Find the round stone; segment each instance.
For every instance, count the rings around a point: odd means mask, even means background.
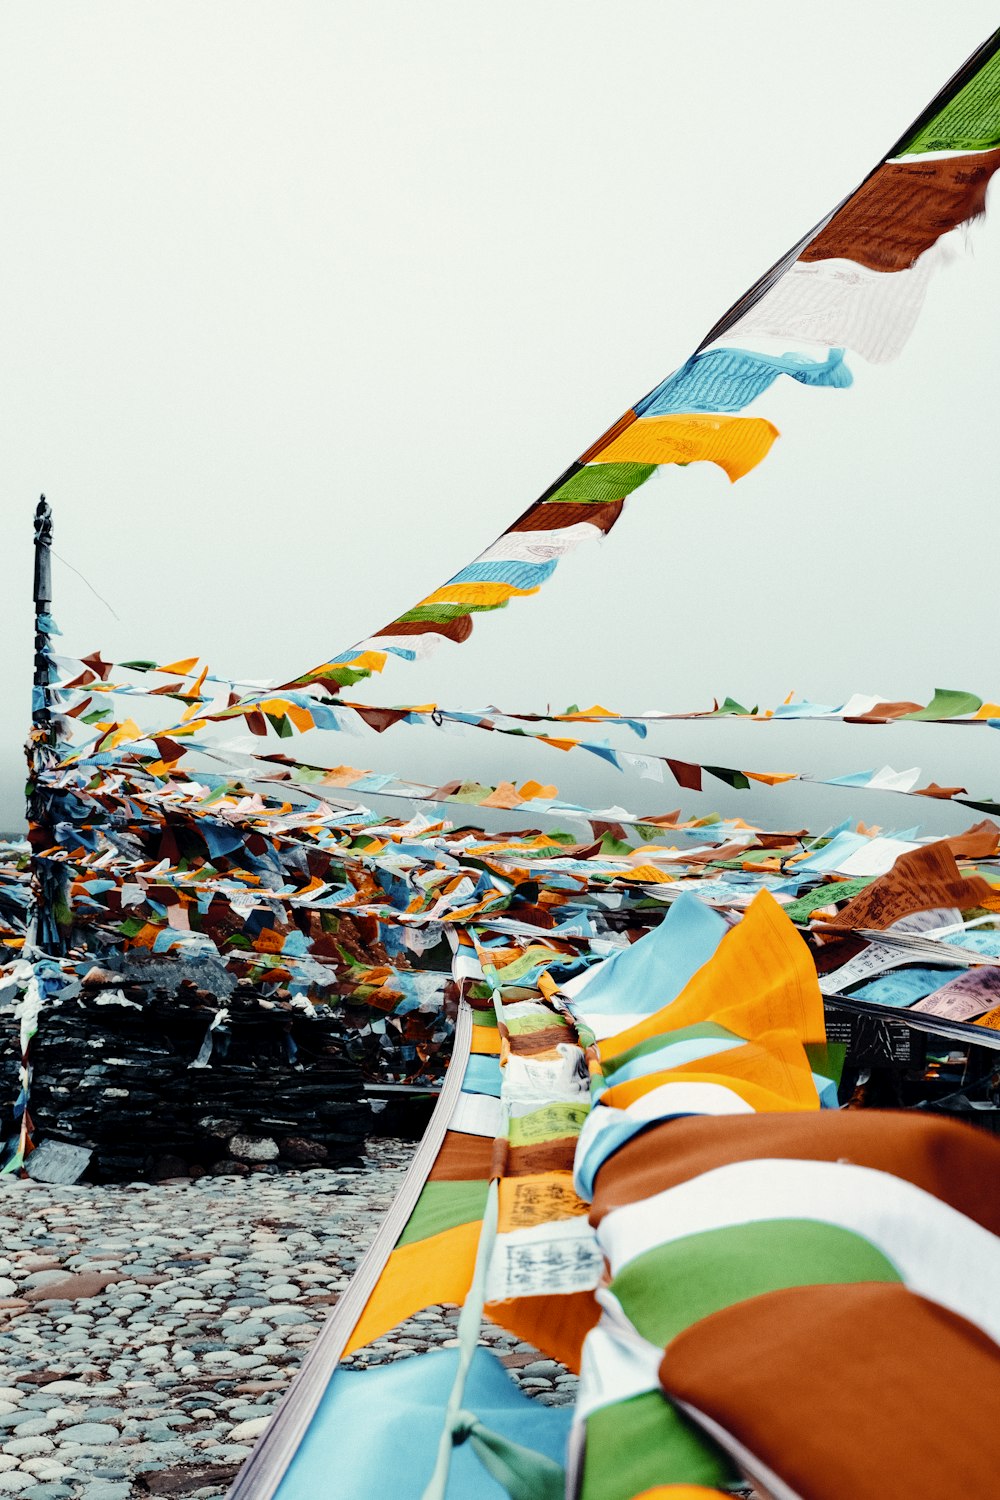
[[[63,1429],[60,1435],[62,1440],[66,1442],[96,1445],[107,1445],[116,1441],[119,1436],[118,1428],[109,1424],[83,1422]]]
[[[49,1412],[18,1421],[16,1429],[16,1436],[21,1439],[39,1436],[53,1430],[57,1425],[57,1421]]]
[[[54,1445],[53,1440],[42,1434],[34,1436],[16,1437],[4,1444],[4,1452],[20,1458],[42,1455],[52,1451]]]
[[[272,1418],[268,1415],[258,1417],[241,1422],[231,1430],[229,1437],[231,1442],[244,1442],[256,1440],[266,1429]]]

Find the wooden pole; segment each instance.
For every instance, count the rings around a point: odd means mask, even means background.
[[[28,836],[32,851],[32,883],[34,894],[33,936],[35,945],[45,952],[59,954],[62,946],[54,910],[60,887],[59,870],[41,854],[55,843],[51,812],[51,795],[44,783],[45,773],[55,764],[57,737],[49,697],[51,674],[49,651],[50,640],[52,511],[43,493],[34,513],[34,664],[30,739],[27,748],[29,771],[27,794]]]
[[[55,746],[51,714],[45,692],[49,684],[49,667],[46,653],[49,645],[48,618],[52,600],[51,570],[52,512],[44,494],[40,498],[34,514],[34,569],[33,596],[35,615],[34,669],[33,686],[37,690],[33,697],[32,714],[33,727],[41,730],[47,744]]]

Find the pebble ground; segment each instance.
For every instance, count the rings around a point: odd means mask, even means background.
[[[0,1258],[0,1498],[15,1494],[26,1500],[124,1500],[153,1494],[219,1500],[260,1436],[297,1367],[347,1282],[396,1192],[414,1147],[407,1142],[372,1140],[364,1168],[226,1177],[113,1187],[58,1186],[0,1178],[0,1203],[5,1233]],[[574,1400],[576,1378],[514,1337],[486,1324],[484,1336],[521,1386],[550,1405]],[[355,1358],[354,1365],[404,1357],[452,1339],[458,1312],[444,1307],[421,1313]]]

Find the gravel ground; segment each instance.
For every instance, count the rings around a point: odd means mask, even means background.
[[[371,1141],[365,1167],[278,1175],[264,1173],[113,1187],[63,1187],[0,1178],[6,1244],[0,1259],[0,1493],[35,1500],[121,1500],[155,1493],[218,1500],[246,1458],[331,1307],[341,1293],[396,1192],[413,1149],[409,1142]],[[487,1325],[484,1336],[524,1388],[551,1405],[573,1400],[576,1378],[514,1337]],[[453,1337],[457,1312],[444,1308],[422,1313],[355,1358],[354,1365],[404,1357]]]

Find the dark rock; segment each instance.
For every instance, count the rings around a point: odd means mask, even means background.
[[[154,1166],[154,1177],[159,1180],[186,1177],[188,1173],[187,1163],[178,1155],[165,1154],[156,1158]]]
[[[216,1118],[210,1116],[206,1116],[197,1121],[198,1128],[208,1135],[223,1141],[227,1141],[240,1132],[240,1121],[232,1119]]]
[[[239,1464],[204,1464],[178,1465],[140,1472],[135,1477],[137,1493],[161,1496],[185,1496],[208,1486],[227,1487],[238,1471]]]
[[[297,1164],[325,1163],[329,1154],[327,1149],[321,1142],[297,1136],[290,1136],[279,1140],[278,1145],[282,1157]]]

